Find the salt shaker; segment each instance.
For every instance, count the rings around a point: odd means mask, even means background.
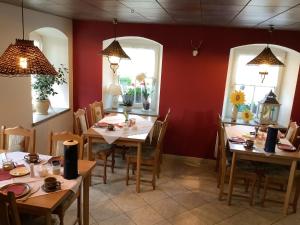
[[[32,163],[30,163],[30,177],[35,177],[34,168],[34,164]]]

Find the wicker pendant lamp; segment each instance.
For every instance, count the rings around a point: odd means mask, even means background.
[[[24,77],[32,75],[30,74],[47,75],[57,75],[58,73],[50,63],[38,47],[34,46],[34,42],[31,40],[24,40],[24,13],[23,0],[22,1],[22,23],[23,39],[16,39],[15,44],[10,44],[3,54],[0,57],[0,76],[11,77]]]
[[[119,66],[120,60],[123,59],[130,59],[130,58],[122,48],[120,44],[116,39],[116,31],[117,19],[115,19],[113,20],[114,28],[114,39],[112,43],[106,48],[102,51],[102,55],[106,56],[110,64],[110,67],[113,71],[115,73]]]
[[[264,80],[266,75],[268,75],[268,67],[271,66],[284,66],[284,63],[279,60],[274,54],[269,47],[268,43],[267,45],[262,52],[258,54],[255,58],[248,62],[247,65],[251,65],[258,66],[260,67],[259,74],[261,75],[262,79],[262,84]],[[269,31],[270,35],[270,39],[271,39],[272,33],[274,29],[274,28],[271,24]]]

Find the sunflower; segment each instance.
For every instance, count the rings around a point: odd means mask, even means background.
[[[240,105],[245,103],[245,95],[243,91],[239,90],[239,91],[236,90],[232,92],[230,96],[230,102],[234,105]]]
[[[253,119],[253,113],[249,110],[248,109],[242,112],[242,119],[246,122],[248,122]]]

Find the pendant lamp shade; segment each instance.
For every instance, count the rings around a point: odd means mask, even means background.
[[[58,73],[43,54],[38,47],[34,46],[33,41],[29,40],[20,39],[16,39],[15,44],[10,44],[9,46],[0,58],[0,76],[16,77],[28,76],[32,74],[45,75],[57,75]]]
[[[32,74],[45,75],[58,75],[57,72],[37,46],[34,46],[34,42],[31,40],[24,40],[24,5],[22,0],[21,2],[22,24],[22,39],[16,39],[15,44],[10,44],[3,54],[0,57],[0,76],[11,77],[23,77],[28,76]]]
[[[264,50],[253,59],[246,64],[249,65],[263,65],[280,66],[284,66],[284,63],[283,63],[276,57],[268,46],[264,49]]]
[[[125,52],[122,48],[118,41],[116,40],[114,40],[109,46],[102,51],[102,53],[103,55],[109,57],[107,58],[116,57],[122,59],[130,59],[130,58]]]

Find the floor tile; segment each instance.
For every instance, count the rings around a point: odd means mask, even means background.
[[[144,207],[143,207],[127,212],[127,215],[138,225],[151,225],[155,224],[159,222],[164,219],[158,214],[158,213],[149,206],[148,205]]]
[[[104,220],[97,224],[100,225],[135,225],[135,223],[125,214],[124,214],[114,217]]]
[[[149,204],[153,203],[158,201],[169,197],[166,193],[160,190],[151,190],[149,191],[142,191],[141,193],[137,194],[141,197]]]
[[[112,201],[121,209],[126,212],[126,211],[130,211],[144,206],[148,204],[137,194],[128,194],[124,195],[123,193],[123,195],[112,198]]]
[[[195,216],[189,212],[185,212],[177,216],[169,218],[169,222],[174,225],[207,225],[201,221]]]
[[[106,201],[90,206],[90,213],[92,216],[98,223],[104,220],[109,218],[118,216],[118,215],[122,214],[122,212],[120,208],[116,206],[113,201],[109,200]]]
[[[202,197],[200,193],[192,192],[188,192],[190,193],[183,193],[176,195],[175,195],[171,197],[177,202],[183,206],[187,209],[189,210],[197,207],[206,203],[207,203]]]
[[[162,216],[166,219],[176,216],[186,211],[186,209],[174,200],[171,198],[167,198],[153,203],[152,205],[151,203],[151,207],[154,209]]]

